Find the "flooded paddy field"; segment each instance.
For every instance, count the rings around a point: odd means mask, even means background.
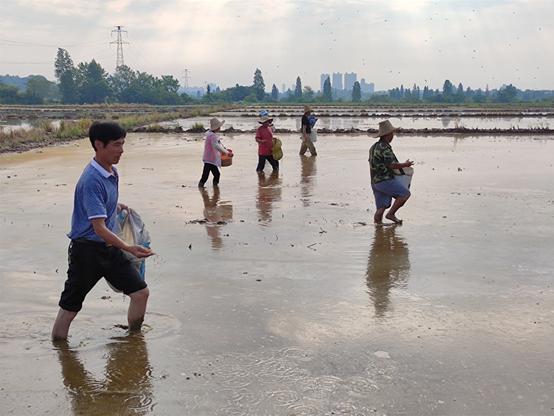
[[[554,115],[550,116],[532,117],[465,117],[457,116],[439,117],[435,116],[425,117],[415,117],[405,116],[388,118],[394,126],[398,126],[404,129],[446,129],[457,128],[480,129],[530,129],[543,128],[547,129],[554,128]],[[323,115],[318,115],[317,128],[326,130],[349,129],[365,130],[375,128],[382,118],[340,117],[331,117]],[[223,130],[231,127],[237,130],[248,131],[258,127],[257,119],[253,117],[234,116],[230,114],[215,114],[226,121]],[[172,128],[179,126],[184,130],[191,129],[197,123],[208,126],[210,117],[193,117],[156,123],[163,127]],[[274,118],[274,124],[277,129],[295,130],[300,131],[301,123],[301,116],[291,117],[278,117]]]
[[[523,108],[503,107],[391,107],[384,106],[374,107],[345,105],[341,106],[314,105],[313,112],[318,118],[316,128],[325,133],[341,133],[348,130],[363,132],[376,128],[379,121],[388,118],[393,124],[411,133],[423,132],[430,129],[434,133],[456,129],[476,131],[481,130],[488,131],[497,129],[506,132],[510,130],[541,130],[548,133],[554,128],[554,107],[527,107]],[[230,129],[236,132],[251,132],[258,126],[257,118],[262,106],[249,106],[217,112],[212,114],[227,121],[223,130]],[[268,108],[270,115],[274,117],[275,129],[288,132],[299,131],[303,107],[296,105],[281,105]],[[179,128],[184,132],[199,125],[208,126],[211,115],[178,119],[156,123],[162,129],[172,129]]]
[[[8,105],[0,104],[0,133],[7,133],[17,130],[28,130],[38,127],[45,127],[49,124],[53,128],[59,127],[61,121],[73,121],[83,119],[99,120],[104,119],[120,119],[133,116],[137,117],[160,113],[174,113],[182,116],[206,113],[207,105],[196,105],[166,106],[124,104],[70,105],[53,104],[40,106],[34,105]],[[219,105],[218,108],[225,108],[230,106]]]
[[[317,157],[298,157],[298,134],[282,135],[284,154],[279,175],[256,175],[257,149],[252,135],[225,135],[222,142],[236,152],[232,167],[223,168],[219,190],[196,188],[201,171],[202,136],[189,134],[130,134],[120,165],[120,200],[137,209],[148,225],[157,255],[147,261],[147,278],[151,293],[144,334],[131,336],[117,325],[125,323],[127,301],[101,281],[90,294],[72,327],[68,348],[56,348],[48,340],[67,266],[67,249],[73,187],[93,152],[87,140],[19,154],[0,154],[0,347],[0,407],[2,415],[151,415],[372,415],[546,415],[554,412],[552,357],[554,305],[553,271],[554,205],[554,136],[396,137],[392,143],[399,160],[414,159],[413,196],[399,213],[404,225],[377,228],[372,225],[373,202],[368,177],[368,149],[374,139],[367,136],[320,136]]]

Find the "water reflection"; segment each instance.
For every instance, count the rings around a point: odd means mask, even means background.
[[[389,118],[393,125],[400,124],[404,128],[422,129],[426,128],[441,129],[458,127],[493,129],[525,128],[548,127],[552,125],[552,114],[545,115],[527,116],[522,117],[513,115],[499,116],[491,112],[482,116],[476,116],[474,111],[467,114],[455,115],[460,112],[434,113],[427,113],[422,110],[417,110],[417,115],[404,114],[396,115],[396,113],[387,112],[385,118]],[[363,130],[376,127],[375,126],[380,117],[330,117],[321,113],[317,125],[321,129],[349,129],[353,128]],[[251,131],[253,124],[252,118],[237,116],[240,112],[231,117],[219,113],[226,121],[225,128],[231,127],[243,131]],[[205,117],[194,117],[158,123],[165,127],[175,127],[179,124],[184,130],[192,128],[195,123],[200,123],[204,125],[209,125],[209,118]],[[278,117],[277,122],[280,128],[299,132],[301,121],[300,117]]]
[[[311,156],[301,156],[301,179],[300,183],[301,191],[301,199],[304,207],[310,206],[312,193],[315,182],[316,175],[317,171],[316,161],[317,157]]]
[[[281,200],[281,180],[278,175],[278,172],[272,172],[268,177],[264,172],[258,173],[258,187],[256,204],[258,215],[258,220],[263,226],[272,221],[273,202]]]
[[[369,253],[366,279],[370,297],[374,305],[376,317],[383,317],[390,307],[390,290],[397,287],[402,287],[406,284],[409,274],[410,266],[408,246],[404,239],[397,235],[398,230],[398,226],[388,226],[384,227],[376,227],[375,231],[374,240]]]
[[[442,117],[441,119],[442,127],[447,128],[449,125],[451,121],[451,118],[449,117]]]
[[[214,187],[211,198],[206,188],[200,188],[200,192],[204,203],[204,216],[207,221],[205,225],[207,233],[210,238],[212,247],[214,249],[219,249],[223,246],[223,241],[221,237],[221,230],[224,225],[233,218],[233,205],[228,201],[220,201],[220,192],[219,187]]]
[[[108,346],[108,351],[106,355],[106,363],[103,380],[98,380],[91,372],[87,371],[80,359],[77,351],[70,348],[66,342],[57,343],[58,355],[62,370],[63,381],[68,391],[74,415],[144,415],[152,412],[154,404],[151,381],[152,369],[149,363],[147,347],[142,333],[134,333],[123,337],[115,338]]]

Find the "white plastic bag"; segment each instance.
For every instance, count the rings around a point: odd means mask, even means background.
[[[132,245],[140,245],[149,249],[151,243],[150,236],[139,214],[133,209],[128,210],[121,210],[117,215],[114,233],[127,244]],[[124,251],[124,255],[129,259],[139,274],[143,281],[145,278],[145,259],[140,259],[129,253]],[[108,282],[109,286],[116,292],[122,292],[115,288]]]

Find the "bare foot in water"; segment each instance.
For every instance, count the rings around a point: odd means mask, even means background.
[[[395,215],[393,215],[387,214],[385,217],[393,222],[393,223],[398,224],[402,224],[402,220],[397,218]]]

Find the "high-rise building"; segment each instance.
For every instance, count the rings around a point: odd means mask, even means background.
[[[367,83],[365,79],[363,77],[360,82],[361,92],[367,94],[373,94],[374,92],[374,83]]]
[[[345,73],[344,76],[344,89],[347,91],[351,91],[353,88],[354,84],[357,80],[357,74],[355,73]]]
[[[321,74],[320,77],[320,91],[323,92],[324,88],[324,84],[327,78],[330,78],[330,75],[328,74]]]
[[[335,90],[343,90],[343,74],[341,73],[333,73],[332,76],[332,88]]]

